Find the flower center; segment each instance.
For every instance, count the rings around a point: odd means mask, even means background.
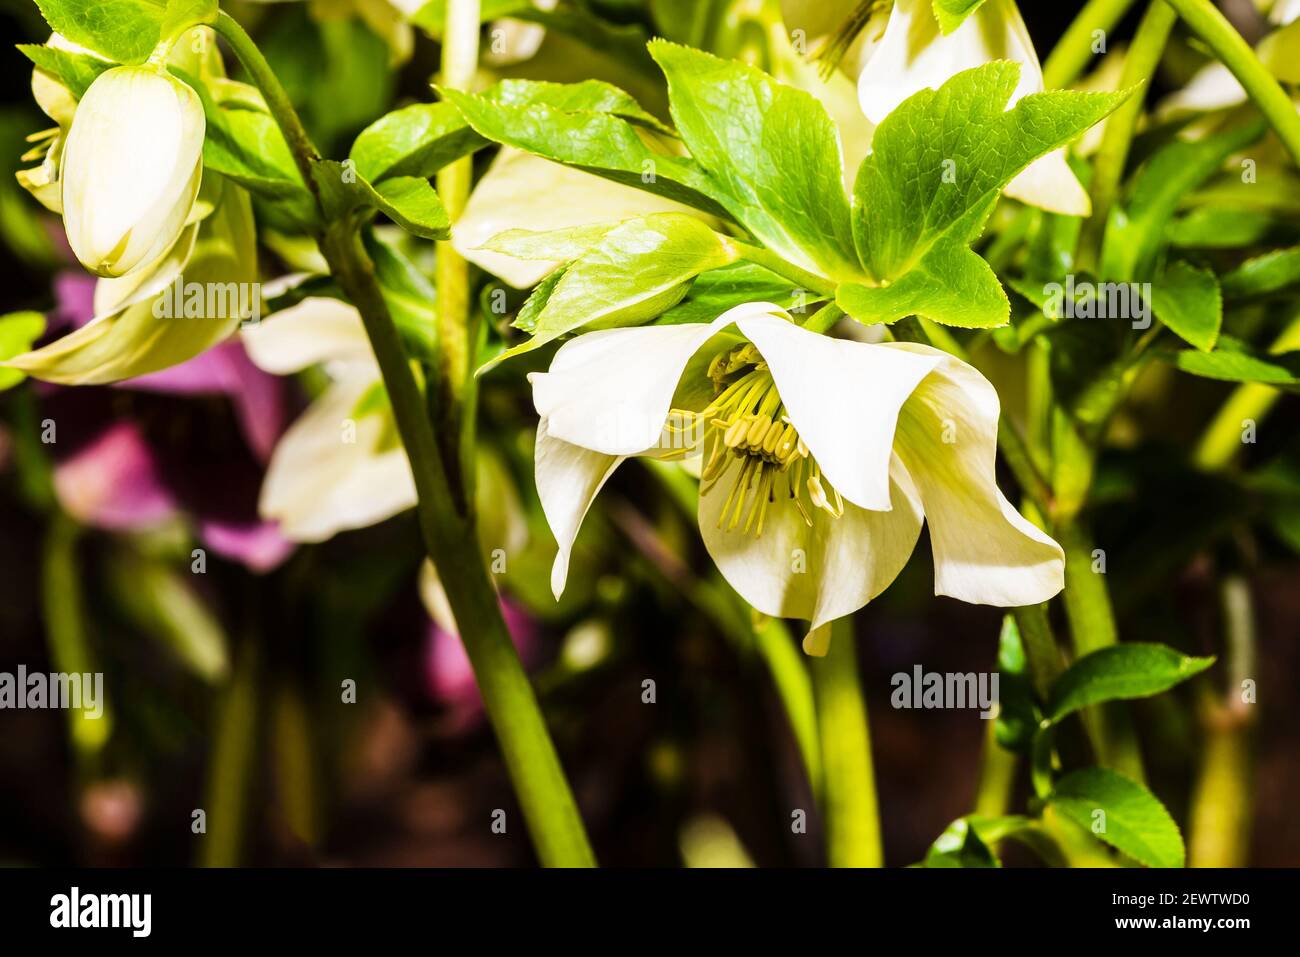
[[[725,479],[733,483],[718,518],[718,528],[731,531],[743,526],[743,532],[761,536],[769,507],[783,500],[792,502],[810,527],[813,521],[803,500],[837,518],[843,514],[843,499],[827,481],[787,414],[768,366],[754,345],[747,343],[718,353],[709,363],[707,374],[713,384],[714,398],[700,413],[673,409],[665,430],[676,436],[688,434],[702,438],[704,461],[701,473],[701,495]],[[689,441],[681,456],[696,447]]]

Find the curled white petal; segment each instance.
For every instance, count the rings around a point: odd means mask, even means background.
[[[319,363],[325,363],[330,373],[336,377],[346,377],[351,373],[371,379],[378,378],[378,368],[359,314],[353,306],[328,297],[307,297],[297,304],[274,314],[262,322],[242,329],[241,337],[251,359],[259,368],[276,375],[292,374]]]

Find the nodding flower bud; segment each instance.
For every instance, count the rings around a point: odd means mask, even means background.
[[[201,181],[205,118],[199,97],[190,87],[158,67],[146,65],[113,67],[94,80],[76,108],[64,148],[62,168],[64,224],[71,249],[88,269],[104,277],[121,276],[152,264],[169,250],[181,233],[197,195]]]

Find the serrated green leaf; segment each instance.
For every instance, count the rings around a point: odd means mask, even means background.
[[[37,5],[50,28],[74,42],[120,63],[143,63],[158,44],[166,8],[164,0],[37,0]]]
[[[490,140],[530,152],[545,159],[590,172],[622,184],[642,189],[718,216],[728,215],[719,198],[710,194],[714,187],[701,168],[694,161],[650,148],[632,122],[612,114],[585,110],[568,112],[543,103],[505,104],[486,94],[474,95],[454,90],[442,90],[442,95],[457,106],[474,131]]]
[[[1268,252],[1248,260],[1223,277],[1221,283],[1223,294],[1231,299],[1242,299],[1273,294],[1300,283],[1300,246]]]
[[[1048,803],[1065,817],[1135,860],[1150,867],[1184,867],[1185,849],[1180,831],[1168,812],[1155,796],[1143,786],[1110,769],[1095,767],[1075,771],[1060,779],[1047,799]]]
[[[1223,304],[1218,281],[1213,272],[1180,260],[1167,267],[1151,285],[1151,308],[1157,319],[1186,342],[1203,351],[1210,351],[1217,342],[1223,318]]]
[[[1163,147],[1146,162],[1134,181],[1125,204],[1113,210],[1105,232],[1100,273],[1104,280],[1147,280],[1155,270],[1156,260],[1169,223],[1183,199],[1217,171],[1228,157],[1261,137],[1268,126],[1262,119],[1232,130],[1196,141],[1176,141]]]
[[[1216,349],[1211,352],[1184,350],[1172,353],[1163,353],[1163,357],[1182,371],[1205,378],[1234,382],[1256,382],[1286,388],[1300,385],[1300,351],[1266,354],[1256,352],[1247,344],[1230,336],[1221,336]]]
[[[46,325],[45,317],[41,313],[33,311],[23,311],[0,316],[0,361],[7,360],[30,350],[35,341],[44,333]],[[0,368],[0,391],[6,390],[18,384],[27,376],[19,369]]]
[[[578,328],[608,328],[642,323],[668,310],[683,298],[691,281],[701,273],[736,261],[735,248],[695,217],[686,214],[660,213],[627,222],[610,231],[599,244],[570,265],[553,286],[543,307],[530,322],[534,338],[502,354],[501,359],[525,353]]]
[[[390,112],[364,129],[354,141],[349,154],[360,174],[374,184],[389,176],[410,176],[431,177],[447,164],[485,146],[488,142],[470,128],[454,104],[441,102],[415,104]]]
[[[956,75],[937,90],[922,90],[898,106],[876,129],[872,152],[859,169],[855,185],[853,211],[854,237],[861,260],[876,280],[895,280],[913,268],[950,229],[969,222],[971,211],[990,202],[1012,178],[1032,162],[1067,143],[1114,110],[1130,93],[1049,92],[1025,96],[1010,111],[1005,108],[1016,86],[1020,65],[1000,60]]]
[[[952,33],[972,14],[983,4],[986,0],[933,0],[933,9],[943,34],[947,35]]]
[[[39,68],[51,74],[69,90],[73,97],[79,100],[93,81],[102,73],[115,65],[111,62],[91,55],[74,52],[47,45],[31,44],[18,44],[16,48]]]
[[[1156,695],[1204,671],[1214,663],[1214,657],[1189,657],[1161,644],[1127,642],[1095,651],[1075,661],[1054,683],[1047,709],[1048,719],[1055,722],[1074,712],[1105,701],[1134,699]]]
[[[853,258],[848,200],[843,189],[843,157],[836,127],[823,106],[810,94],[779,83],[760,70],[660,39],[650,42],[651,53],[666,74],[673,120],[693,159],[703,167],[727,211],[768,248],[800,266],[836,279],[857,277],[862,273]]]

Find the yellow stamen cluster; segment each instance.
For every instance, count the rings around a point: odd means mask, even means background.
[[[810,504],[838,518],[843,512],[843,500],[824,478],[819,467],[788,417],[766,362],[753,345],[748,343],[718,353],[707,368],[716,395],[706,408],[698,413],[674,409],[669,418],[669,432],[702,434],[704,458],[701,492],[706,493],[736,467],[734,482],[719,516],[718,527],[735,530],[744,518],[743,532],[761,535],[768,509],[781,497],[791,500],[809,526],[813,522],[802,500],[805,490]],[[679,455],[688,454],[693,448],[684,448]]]

